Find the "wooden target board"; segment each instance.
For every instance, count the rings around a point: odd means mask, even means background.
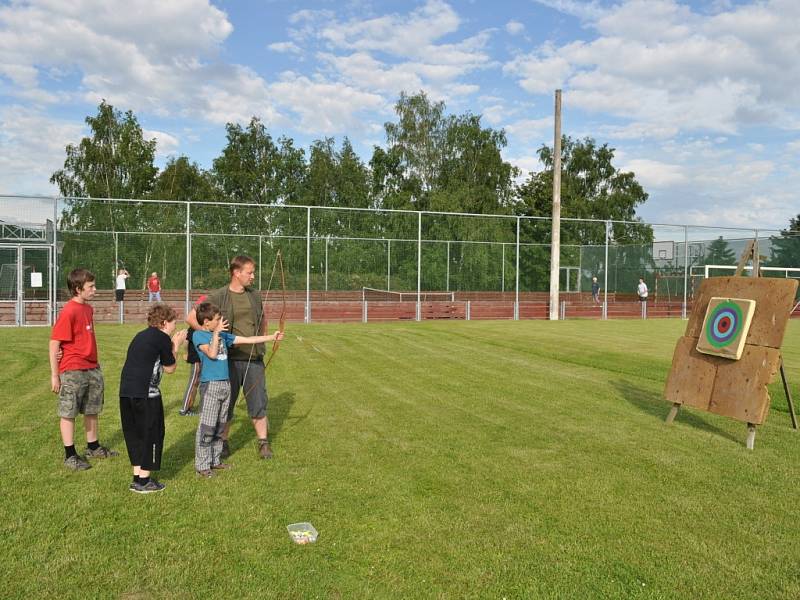
[[[698,340],[697,350],[702,353],[736,360],[740,359],[744,350],[747,333],[749,329],[755,308],[755,301],[747,299],[712,297],[708,304],[704,321],[702,327],[702,333]]]
[[[784,279],[739,277],[716,277],[704,280],[696,296],[685,334],[677,343],[665,388],[665,399],[675,405],[683,404],[757,425],[763,423],[767,416],[770,400],[766,386],[773,381],[780,367],[781,359],[780,349],[798,286],[797,280]],[[728,332],[738,333],[721,347],[728,347],[741,337],[743,344],[736,360],[724,353],[705,354],[700,351],[702,337],[708,343],[707,328],[709,314],[717,321],[716,343],[728,341]],[[745,308],[743,301],[753,302],[749,327],[745,327],[744,312],[739,325],[733,328],[733,319],[722,326],[722,319],[732,314],[725,312],[725,302],[736,301],[738,308]],[[720,350],[709,342],[708,346]]]

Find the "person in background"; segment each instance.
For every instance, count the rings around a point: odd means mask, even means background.
[[[593,301],[595,303],[600,303],[600,297],[599,299],[600,290],[600,286],[596,276],[592,276],[592,284],[591,288]]]
[[[64,467],[77,471],[92,468],[86,459],[77,453],[74,443],[75,421],[78,414],[83,414],[87,447],[86,456],[93,458],[107,458],[119,454],[101,445],[98,439],[98,418],[104,404],[104,379],[98,362],[97,347],[93,323],[93,309],[89,303],[96,294],[95,275],[86,269],[78,268],[69,272],[67,284],[72,297],[63,307],[52,330],[49,345],[49,359],[51,370],[51,390],[58,395],[58,415],[60,419],[60,431],[65,451]]]
[[[157,272],[153,272],[147,281],[148,297],[148,302],[161,302],[161,284],[157,274]]]
[[[123,268],[119,268],[117,272],[115,287],[115,299],[118,303],[124,301],[125,292],[126,290],[126,279],[130,276],[127,270]]]
[[[646,302],[648,297],[648,288],[643,278],[640,278],[637,288],[637,292],[640,302]]]

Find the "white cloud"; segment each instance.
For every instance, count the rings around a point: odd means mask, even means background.
[[[82,125],[52,118],[35,109],[18,105],[0,107],[0,191],[27,194],[51,194],[57,191],[48,181],[53,172],[63,167],[67,144],[78,142],[85,133]]]
[[[293,42],[289,41],[290,42],[278,42],[267,45],[269,49],[280,53],[291,53],[298,54],[302,53],[302,49],[298,45]]]
[[[147,140],[155,138],[156,140],[156,153],[158,157],[166,157],[174,154],[180,145],[179,139],[168,133],[156,130],[151,130],[143,129],[143,138]]]
[[[585,23],[599,34],[592,41],[574,41],[558,46],[549,42],[504,64],[504,72],[515,77],[522,88],[532,94],[548,94],[560,87],[565,89],[565,99],[578,109],[621,117],[629,122],[618,128],[619,137],[669,136],[688,131],[716,131],[731,135],[752,124],[769,124],[793,129],[799,123],[796,106],[800,100],[800,63],[796,60],[796,49],[800,44],[800,3],[788,0],[769,0],[710,14],[695,13],[688,5],[672,0],[628,0],[607,8],[583,12]],[[578,3],[551,1],[547,5],[572,14],[580,12]]]
[[[525,28],[524,24],[518,21],[512,20],[506,23],[505,28],[506,32],[513,36],[518,35],[523,32]]]
[[[509,124],[505,127],[507,134],[523,142],[539,142],[553,136],[554,123],[552,118],[547,117],[538,119],[525,119],[516,121]],[[552,144],[552,138],[547,142]]]
[[[628,172],[633,172],[636,178],[646,189],[651,188],[662,188],[685,183],[686,177],[681,166],[648,159],[632,159],[621,165],[620,170]]]

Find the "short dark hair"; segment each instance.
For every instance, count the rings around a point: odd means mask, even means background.
[[[95,281],[95,275],[87,269],[81,268],[71,270],[67,277],[67,286],[72,296],[77,296],[82,289],[85,283]]]
[[[176,320],[177,314],[173,308],[163,303],[157,303],[149,309],[147,316],[148,325],[152,327],[160,328],[163,323]]]
[[[201,302],[196,309],[196,317],[199,325],[204,325],[206,321],[211,320],[218,314],[221,312],[219,307],[213,303],[209,302]]]
[[[251,257],[247,255],[238,255],[233,258],[230,263],[229,268],[229,272],[232,277],[235,270],[241,270],[244,266],[248,264],[253,264],[255,267],[255,260]]]

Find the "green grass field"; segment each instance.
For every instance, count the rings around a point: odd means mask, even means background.
[[[1,598],[196,598],[800,598],[800,526],[795,505],[800,433],[793,431],[779,382],[772,385],[773,406],[766,424],[757,432],[755,452],[745,450],[745,424],[698,411],[682,410],[673,427],[663,425],[670,406],[660,398],[675,342],[686,326],[682,321],[653,321],[447,322],[292,326],[269,370],[271,435],[276,459],[258,461],[253,431],[242,405],[238,407],[231,440],[233,469],[207,481],[196,478],[192,464],[196,418],[176,415],[187,372],[185,362],[163,385],[167,415],[165,457],[159,477],[168,487],[163,493],[141,496],[128,492],[130,476],[118,415],[118,377],[129,340],[140,326],[98,326],[97,335],[106,381],[106,409],[100,420],[101,441],[122,453],[82,474],[65,470],[46,358],[48,329],[0,330],[0,427],[4,460],[0,461],[2,565]],[[795,395],[800,396],[800,322],[791,322],[783,352]],[[286,524],[310,520],[321,533],[315,545],[297,546],[287,537]],[[79,450],[85,446],[82,425],[78,427]]]

